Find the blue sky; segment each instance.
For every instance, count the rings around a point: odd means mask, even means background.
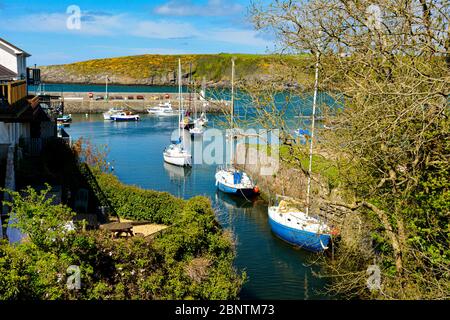
[[[67,63],[96,58],[124,56],[150,53],[163,54],[232,52],[233,53],[267,53],[273,49],[273,44],[269,36],[255,32],[247,17],[247,9],[251,0],[125,0],[93,1],[81,0],[61,1],[39,0],[0,0],[0,36],[33,55],[27,63],[42,65]],[[77,5],[81,10],[81,29],[68,29],[67,22],[71,15],[66,11],[70,5]]]

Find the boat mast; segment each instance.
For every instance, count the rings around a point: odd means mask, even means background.
[[[182,85],[181,80],[182,82],[181,71],[181,59],[179,59],[178,77],[179,91],[179,112],[178,127],[179,137],[181,140],[181,115],[183,107],[182,102]]]
[[[232,59],[232,65],[231,86],[231,118],[230,116],[231,121],[230,140],[231,147],[230,160],[230,165],[233,166],[234,148],[234,98],[234,87],[235,67],[235,61],[236,60]]]
[[[201,102],[201,113],[206,115],[205,109],[206,97],[206,80],[204,76],[202,79],[202,81],[201,88],[199,96],[199,98]]]
[[[192,62],[190,62],[189,67],[189,85],[188,83],[189,91],[189,112],[192,112],[192,91],[193,87],[192,82]]]
[[[315,77],[314,91],[313,102],[312,119],[311,130],[311,135],[309,155],[309,159],[308,180],[307,187],[306,210],[306,214],[309,214],[310,204],[311,183],[312,175],[312,171],[313,149],[313,144],[315,125],[315,118],[317,102],[318,87],[319,75],[319,68],[320,50],[318,49],[316,54]]]
[[[109,81],[108,75],[106,75],[106,79],[105,90],[105,97],[106,101],[110,100],[108,98],[108,79]]]

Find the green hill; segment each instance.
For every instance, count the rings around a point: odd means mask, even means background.
[[[300,82],[311,77],[311,60],[308,55],[301,56],[283,55],[220,54],[211,55],[201,54],[198,55],[145,55],[100,59],[86,61],[63,65],[56,65],[41,67],[43,80],[47,82],[62,83],[104,83],[106,74],[113,83],[128,84],[170,85],[175,83],[178,61],[181,57],[184,76],[188,75],[190,63],[192,66],[193,80],[200,82],[204,77],[209,83],[218,83],[230,81],[231,65],[230,60],[234,57],[236,61],[236,78],[249,80],[256,79],[270,79],[276,69],[283,67],[292,68],[292,72],[296,73]]]

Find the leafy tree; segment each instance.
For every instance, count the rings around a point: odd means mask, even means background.
[[[336,98],[344,100],[344,108],[328,120],[334,129],[321,132],[321,148],[336,158],[340,171],[340,179],[353,195],[353,200],[334,204],[352,209],[366,229],[366,234],[358,238],[358,248],[342,242],[336,253],[336,260],[326,264],[339,280],[333,287],[337,292],[373,297],[366,289],[366,267],[375,259],[383,270],[383,289],[377,296],[383,298],[448,298],[450,275],[448,266],[450,261],[449,248],[450,213],[448,167],[450,155],[448,110],[450,53],[448,1],[435,0],[391,1],[384,0],[368,1],[317,0],[311,1],[290,1],[278,0],[266,5],[256,2],[251,6],[251,16],[256,28],[274,33],[283,49],[292,53],[310,53],[319,59],[322,88],[331,88],[330,95],[337,91]],[[349,272],[358,276],[348,277]]]

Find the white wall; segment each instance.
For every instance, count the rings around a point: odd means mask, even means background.
[[[19,75],[20,74],[18,68],[18,60],[19,60],[16,54],[13,50],[6,46],[1,43],[0,44],[0,64],[14,72],[18,74]]]
[[[18,79],[26,80],[26,57],[22,54],[18,55],[17,56],[17,69]]]
[[[20,138],[28,138],[30,135],[30,129],[28,123],[8,123],[0,122],[0,144],[12,144],[14,145],[18,143]]]

